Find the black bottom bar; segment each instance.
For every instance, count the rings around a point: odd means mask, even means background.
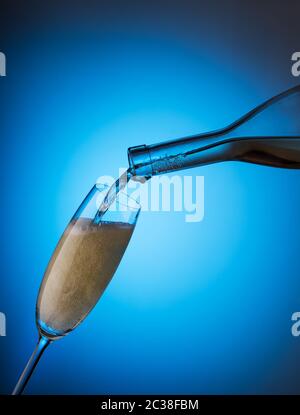
[[[194,414],[192,413],[211,414],[215,409],[223,413],[227,410],[231,411],[236,410],[241,414],[246,409],[255,412],[267,405],[268,410],[276,410],[281,409],[285,412],[290,404],[300,408],[300,397],[295,395],[290,396],[284,395],[265,396],[261,395],[251,396],[234,396],[172,395],[101,395],[97,396],[93,395],[86,396],[64,395],[54,396],[50,395],[44,396],[35,396],[31,395],[17,396],[10,396],[2,395],[0,398],[0,405],[7,405],[6,408],[18,411],[15,413],[40,413],[45,408],[56,413],[62,413],[63,408],[66,407],[68,413],[81,413],[84,415],[118,414],[155,413],[162,411],[166,413],[179,413]]]

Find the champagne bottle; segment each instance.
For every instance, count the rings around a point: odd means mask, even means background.
[[[131,175],[149,178],[155,175],[198,166],[227,161],[240,161],[269,166],[293,169],[300,169],[300,84],[270,99],[252,110],[235,122],[224,128],[211,132],[164,142],[152,145],[139,145],[128,149],[128,158]]]

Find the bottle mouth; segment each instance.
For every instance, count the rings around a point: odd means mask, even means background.
[[[141,145],[128,148],[128,159],[130,171],[133,176],[139,176],[143,177],[147,179],[152,177],[153,173],[152,168],[152,162],[150,153],[148,145]]]

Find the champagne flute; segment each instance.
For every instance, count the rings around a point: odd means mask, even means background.
[[[114,201],[105,211],[101,211],[101,206],[110,186],[103,184],[96,184],[89,193],[78,209],[65,230],[55,249],[45,272],[38,295],[36,307],[36,322],[39,335],[39,339],[35,349],[17,383],[12,395],[17,395],[22,393],[41,356],[50,343],[66,335],[81,323],[95,305],[113,276],[119,264],[126,249],[134,229],[140,210],[139,204],[124,192],[119,192]]]

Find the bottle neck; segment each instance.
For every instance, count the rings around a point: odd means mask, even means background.
[[[155,175],[161,174],[173,171],[181,170],[193,167],[205,165],[228,160],[234,156],[234,147],[226,135],[228,134],[215,133],[213,134],[205,134],[166,142],[153,145],[142,145],[129,148],[128,153],[129,166],[133,175],[149,178]]]

